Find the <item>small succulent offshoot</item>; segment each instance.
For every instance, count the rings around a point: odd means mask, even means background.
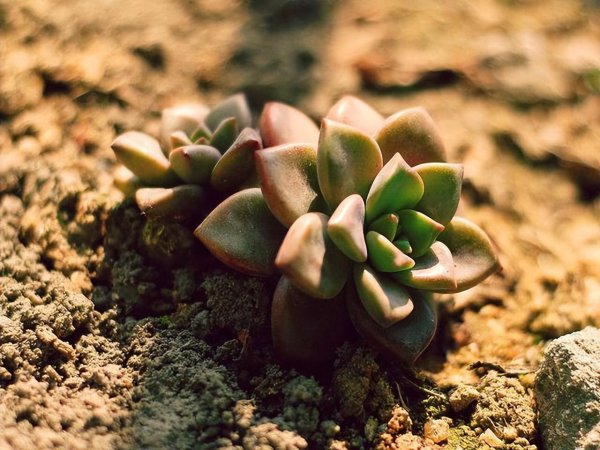
[[[490,240],[482,229],[466,219],[455,216],[460,198],[463,175],[462,165],[447,163],[443,143],[431,118],[423,108],[408,109],[385,118],[361,100],[347,96],[336,103],[322,121],[320,129],[299,110],[280,103],[267,103],[260,120],[260,131],[266,148],[254,152],[260,188],[239,191],[214,209],[195,231],[196,236],[223,262],[238,270],[255,275],[283,274],[275,291],[271,318],[274,347],[280,357],[297,365],[319,364],[332,358],[337,345],[347,337],[350,319],[355,329],[367,340],[394,359],[412,364],[430,342],[437,327],[437,314],[431,293],[454,293],[470,288],[498,269],[498,261]]]
[[[215,193],[231,193],[254,179],[254,151],[262,147],[260,136],[251,126],[252,118],[245,96],[237,94],[223,101],[211,110],[201,104],[187,104],[162,110],[160,141],[149,135],[138,131],[128,131],[118,136],[111,146],[121,166],[115,171],[115,183],[127,196],[134,196],[141,211],[151,219],[162,218],[183,220],[197,215],[198,206],[208,202]]]

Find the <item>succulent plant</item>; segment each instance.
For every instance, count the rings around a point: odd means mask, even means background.
[[[470,288],[497,270],[498,262],[489,238],[476,224],[455,215],[460,198],[463,174],[462,165],[447,163],[443,145],[432,119],[423,108],[408,109],[385,118],[364,102],[354,97],[344,97],[332,107],[318,128],[307,116],[292,107],[278,103],[267,104],[260,119],[260,131],[266,148],[255,152],[260,188],[239,191],[215,208],[195,231],[196,236],[221,260],[235,269],[255,275],[283,274],[275,291],[272,309],[272,330],[275,349],[282,358],[300,365],[317,364],[332,357],[335,346],[347,336],[348,314],[354,327],[364,338],[395,359],[411,364],[429,344],[437,327],[437,314],[431,293],[454,293]]]
[[[197,214],[198,208],[193,206],[205,204],[213,193],[230,193],[254,179],[254,151],[262,147],[260,137],[251,126],[251,115],[245,96],[238,94],[226,99],[211,110],[201,104],[187,104],[165,109],[162,113],[160,141],[149,135],[138,131],[128,131],[118,136],[111,145],[121,165],[115,173],[115,184],[127,195],[134,196],[141,211],[150,218],[186,219]]]

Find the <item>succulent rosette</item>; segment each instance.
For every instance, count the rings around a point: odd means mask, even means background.
[[[354,97],[345,97],[333,106],[318,128],[307,116],[292,107],[277,103],[267,104],[261,117],[260,130],[266,148],[255,153],[260,188],[239,191],[217,207],[196,230],[195,235],[220,259],[234,268],[256,275],[283,274],[275,291],[272,309],[272,330],[275,349],[283,359],[302,365],[319,363],[332,357],[336,345],[346,338],[349,327],[348,315],[354,327],[364,338],[395,359],[412,364],[431,341],[437,326],[437,312],[431,294],[460,292],[477,284],[497,269],[497,259],[489,238],[476,224],[455,215],[460,198],[463,174],[462,165],[447,163],[443,145],[432,119],[422,107],[400,111],[386,119],[364,102]]]
[[[196,214],[198,209],[193,206],[204,203],[215,193],[230,193],[254,178],[254,151],[262,147],[260,137],[251,126],[251,113],[244,95],[237,94],[226,99],[211,110],[199,103],[182,105],[162,110],[160,141],[145,133],[134,131],[125,132],[116,138],[111,146],[118,160],[123,165],[115,172],[115,184],[127,195],[134,196],[141,211],[150,218],[168,218],[178,220],[185,219]]]

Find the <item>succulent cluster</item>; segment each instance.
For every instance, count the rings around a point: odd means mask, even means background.
[[[474,286],[497,269],[497,258],[487,235],[473,223],[455,216],[460,198],[463,173],[462,165],[446,163],[445,149],[431,117],[421,108],[406,109],[386,118],[356,97],[344,97],[330,109],[319,127],[298,109],[279,103],[267,103],[259,122],[260,137],[248,128],[235,136],[235,123],[250,124],[250,117],[240,95],[227,100],[208,114],[183,114],[177,108],[163,115],[163,143],[169,139],[168,151],[163,154],[155,140],[139,133],[121,135],[113,145],[118,158],[145,183],[171,186],[183,180],[185,186],[207,184],[217,190],[238,190],[216,206],[193,232],[220,261],[235,269],[257,277],[282,274],[274,294],[271,323],[274,347],[280,357],[297,365],[315,365],[331,359],[337,346],[355,329],[367,340],[392,358],[411,364],[430,343],[437,326],[437,315],[431,293],[455,293]],[[152,217],[144,201],[146,187],[135,192],[139,207]],[[147,176],[148,164],[158,168],[161,159],[161,176]],[[259,187],[239,188],[255,174]],[[224,159],[227,170],[217,170]]]
[[[245,96],[239,93],[223,101],[211,110],[200,104],[189,104],[162,110],[160,142],[150,135],[135,130],[119,135],[112,144],[116,157],[122,165],[116,172],[115,180],[117,185],[125,194],[134,196],[141,211],[151,218],[171,218],[175,220],[182,220],[195,215],[199,208],[189,207],[209,202],[214,192],[231,193],[254,177],[254,151],[261,148],[260,135],[251,127],[251,115]]]

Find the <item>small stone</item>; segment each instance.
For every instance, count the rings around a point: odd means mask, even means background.
[[[460,385],[455,389],[453,390],[449,397],[449,402],[451,407],[455,412],[459,412],[464,410],[472,404],[479,398],[480,394],[478,390],[474,387],[469,385]]]
[[[504,446],[504,442],[496,436],[492,430],[488,428],[485,432],[480,435],[479,440],[483,443],[493,448],[501,448]]]
[[[437,444],[446,441],[448,438],[450,425],[446,420],[440,419],[436,419],[427,421],[424,425],[424,437],[432,441]]]

